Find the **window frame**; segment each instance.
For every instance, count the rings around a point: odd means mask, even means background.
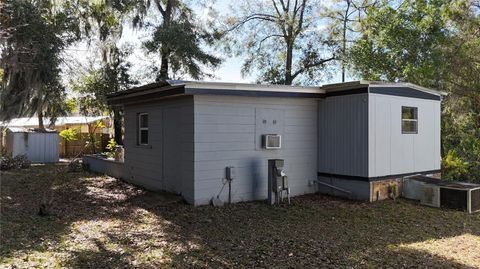
[[[149,144],[149,113],[142,112],[144,113],[138,113],[137,120],[137,145],[142,146],[148,146]],[[142,137],[141,139],[142,131],[147,131],[147,143],[142,143]],[[146,116],[145,115],[147,116],[147,127],[143,127],[141,126],[142,120],[141,121],[142,116]]]
[[[401,109],[401,130],[402,134],[418,134],[418,107],[408,106],[402,106]],[[405,119],[403,118],[403,114],[404,108],[409,109],[413,109],[414,111],[414,119]],[[415,122],[415,131],[411,132],[412,131],[405,131],[404,128],[404,122]]]

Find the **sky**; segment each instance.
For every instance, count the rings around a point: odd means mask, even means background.
[[[148,33],[132,29],[129,23],[125,23],[123,31],[120,41],[120,47],[128,44],[135,48],[128,59],[132,64],[131,74],[137,75],[136,79],[140,81],[140,84],[152,82],[155,78],[143,77],[140,75],[147,73],[143,72],[152,62],[152,55],[146,55],[141,48],[142,41],[148,39]],[[233,82],[246,83],[255,83],[256,74],[253,74],[243,77],[241,71],[243,61],[243,57],[230,57],[219,53],[217,54],[224,60],[216,70],[208,70],[213,73],[213,77],[206,77],[202,80],[209,81]],[[98,57],[98,53],[95,52],[94,46],[88,46],[83,42],[74,46],[67,51],[73,62],[77,62],[71,69],[74,73],[78,71],[78,66],[88,66],[89,61]],[[220,16],[228,16],[232,9],[231,3],[236,3],[231,0],[205,0],[208,1],[215,1],[214,7]],[[199,19],[209,19],[210,15],[207,8],[203,7],[197,7],[193,9]],[[340,82],[340,74],[338,74],[325,83]],[[327,0],[323,1],[323,6],[328,6],[332,0]]]

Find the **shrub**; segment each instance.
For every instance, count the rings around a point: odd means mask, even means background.
[[[25,155],[19,155],[13,158],[17,168],[25,169],[26,168],[30,167],[31,163],[27,156]]]
[[[117,144],[114,138],[111,138],[108,143],[106,147],[107,151],[107,156],[112,158],[115,157],[115,153]]]
[[[447,154],[443,159],[442,161],[443,169],[443,177],[447,179],[458,180],[462,180],[462,178],[466,176],[469,172],[470,165],[468,162],[461,160],[463,159],[459,156],[457,154],[454,150],[450,150]]]
[[[59,136],[63,138],[65,141],[69,142],[78,140],[80,137],[80,129],[78,128],[70,128],[68,129],[62,130],[59,134]]]
[[[2,156],[0,159],[0,170],[21,169],[22,169],[30,167],[31,163],[26,155],[20,155],[13,157],[13,158],[9,156]]]

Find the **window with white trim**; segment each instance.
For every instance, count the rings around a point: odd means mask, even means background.
[[[148,145],[149,141],[149,132],[148,117],[148,113],[139,113],[138,116],[138,124],[137,122],[138,130],[138,135],[137,133],[138,139],[138,145]]]
[[[417,134],[418,132],[418,108],[416,107],[410,107],[402,106],[402,133],[405,134]]]

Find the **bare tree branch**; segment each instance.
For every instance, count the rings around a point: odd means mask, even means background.
[[[327,62],[331,61],[336,60],[336,56],[332,56],[332,57],[325,59],[320,60],[310,64],[306,64],[301,68],[292,74],[292,78],[294,79],[295,78],[299,75],[304,72],[308,69],[319,66]]]
[[[259,13],[255,13],[247,16],[244,18],[239,22],[230,28],[226,30],[226,32],[230,32],[235,30],[237,29],[246,23],[253,20],[259,20],[275,22],[275,21],[277,18],[276,16],[268,14]]]
[[[296,31],[295,32],[295,37],[302,31],[304,18],[304,13],[306,5],[306,0],[303,0],[301,7],[300,17],[299,20],[299,24]]]
[[[282,34],[271,34],[273,35],[269,35],[265,37],[261,40],[258,42],[258,46],[257,51],[260,51],[262,46],[262,43],[268,39],[274,37],[284,37],[284,35]]]
[[[154,1],[158,10],[159,10],[163,17],[165,17],[166,13],[164,8],[162,7],[161,0],[156,0]]]

